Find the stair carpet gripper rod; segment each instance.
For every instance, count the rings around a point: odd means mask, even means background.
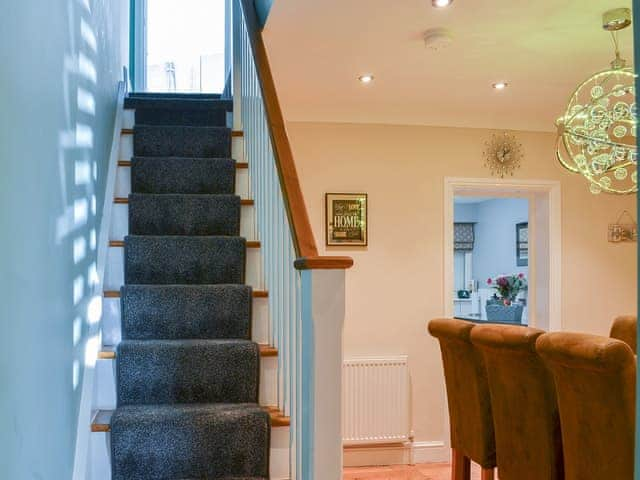
[[[129,234],[124,240],[125,283],[120,292],[122,341],[116,348],[117,407],[110,420],[112,480],[245,479],[259,480],[269,478],[270,414],[258,406],[260,347],[251,340],[252,289],[244,284],[247,241],[239,236],[241,200],[235,193],[236,164],[231,158],[231,131],[226,126],[226,114],[231,102],[214,98],[139,96],[127,98],[125,108],[135,108],[134,156],[130,164],[132,193],[129,198]]]

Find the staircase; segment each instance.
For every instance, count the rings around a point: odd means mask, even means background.
[[[93,330],[86,349],[86,367],[73,480],[341,480],[342,474],[341,401],[342,338],[345,304],[345,271],[353,265],[351,257],[319,255],[254,6],[253,0],[234,0],[227,43],[232,46],[232,66],[224,100],[218,95],[134,94],[125,100],[124,82],[120,84],[113,147],[106,180],[106,198],[99,232],[91,232],[90,245],[98,250],[96,269],[90,273],[91,282],[103,292],[103,303],[91,301],[89,316]],[[88,445],[84,438],[89,409],[93,411]]]
[[[111,476],[112,480],[245,479],[269,479],[271,417],[280,425],[284,419],[275,411],[258,406],[261,357],[274,352],[252,341],[253,287],[246,285],[247,246],[260,246],[240,236],[242,207],[248,203],[235,194],[237,163],[231,159],[232,132],[226,126],[230,102],[213,97],[191,97],[138,95],[127,98],[124,108],[135,109],[135,127],[122,133],[133,136],[133,157],[130,164],[120,165],[130,168],[130,196],[117,198],[115,202],[128,206],[128,233],[123,240],[112,240],[111,247],[123,250],[124,286],[106,296],[120,297],[120,341],[114,349],[104,348],[99,358],[115,361],[117,408],[109,415],[102,408],[95,417],[93,430],[110,432]],[[116,336],[106,332],[105,341]]]

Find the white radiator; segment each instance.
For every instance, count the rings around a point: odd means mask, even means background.
[[[398,443],[408,441],[410,436],[410,387],[407,356],[392,356],[390,357],[364,357],[345,359],[343,366],[343,440],[345,445],[352,445],[378,443]]]

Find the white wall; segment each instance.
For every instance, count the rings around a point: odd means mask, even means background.
[[[85,363],[90,301],[101,294],[94,289],[93,275],[96,259],[95,241],[104,194],[107,158],[113,132],[117,86],[128,57],[128,0],[24,0],[3,2],[0,42],[2,46],[0,129],[0,231],[2,246],[0,255],[0,417],[0,478],[15,480],[67,480],[71,478],[79,402]]]
[[[482,160],[483,145],[495,132],[487,130],[363,124],[289,123],[288,129],[313,229],[321,254],[353,256],[356,265],[347,273],[346,310],[344,345],[346,356],[363,355],[409,354],[412,381],[413,425],[417,442],[438,442],[446,439],[445,400],[440,354],[437,342],[425,332],[428,320],[443,315],[444,239],[444,177],[489,177]],[[636,211],[635,196],[624,197],[590,194],[585,180],[562,169],[554,157],[555,134],[514,132],[522,144],[525,157],[516,178],[560,181],[562,193],[562,321],[565,329],[605,334],[615,315],[636,312],[636,244],[611,244],[607,242],[607,224],[616,220],[621,210]],[[369,247],[324,247],[324,196],[325,192],[366,192],[369,196]]]

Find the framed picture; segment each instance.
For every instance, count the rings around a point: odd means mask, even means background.
[[[528,222],[524,222],[516,224],[516,256],[517,266],[528,266]]]
[[[326,242],[326,246],[367,246],[368,242],[367,225],[367,215],[368,209],[367,198],[367,194],[363,193],[327,193],[325,196],[325,208]]]

